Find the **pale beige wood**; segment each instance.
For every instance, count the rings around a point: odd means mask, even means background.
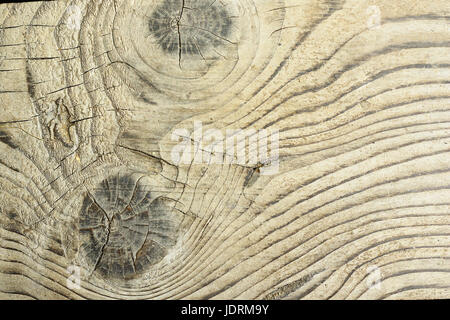
[[[0,299],[399,299],[450,298],[450,108],[449,0],[135,0],[95,1],[77,0],[0,5]],[[224,133],[230,129],[279,131],[279,169],[273,176],[260,173],[271,163],[212,163],[213,156],[225,157],[229,154],[212,153],[201,146],[202,163],[179,163],[171,156],[179,141],[173,141],[173,134],[188,129],[188,143],[199,142],[193,130],[200,122],[205,130],[216,129]],[[81,267],[81,288],[70,287],[71,267]],[[243,151],[248,155],[255,146],[245,146]]]

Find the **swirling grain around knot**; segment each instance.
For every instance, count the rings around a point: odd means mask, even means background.
[[[94,298],[143,299],[187,298],[196,299],[361,299],[448,298],[450,283],[449,158],[450,132],[450,57],[448,0],[396,0],[269,0],[191,1],[185,0],[91,1],[0,4],[0,297],[17,298],[90,299]],[[279,130],[280,171],[274,176],[252,175],[258,168],[249,164],[175,163],[170,156],[174,146],[188,141],[195,147],[199,140],[191,128],[201,122],[204,130],[249,130],[256,137],[259,129]],[[81,289],[69,289],[67,266],[80,266],[84,272]],[[236,146],[247,154],[248,144]],[[194,152],[210,156],[202,147]],[[74,26],[74,13],[82,18]]]

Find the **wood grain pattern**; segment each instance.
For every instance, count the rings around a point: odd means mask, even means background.
[[[0,4],[0,299],[413,299],[450,298],[450,5],[448,0],[126,0],[62,1]],[[263,163],[214,162],[230,155],[225,151],[217,154],[202,147],[193,128],[200,122],[205,130],[279,131],[279,170],[274,176],[260,173]],[[181,140],[192,145],[192,156],[201,155],[204,161],[174,162],[172,152]],[[81,268],[81,288],[71,288],[68,284],[72,266]],[[243,143],[238,146],[248,155],[256,145]],[[174,140],[173,133],[185,130],[188,135]]]

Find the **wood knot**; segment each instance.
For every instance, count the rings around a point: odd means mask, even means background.
[[[221,45],[225,42],[229,42],[228,38],[232,25],[232,20],[226,8],[221,2],[200,0],[188,5],[185,0],[167,0],[156,7],[149,19],[149,30],[161,48],[167,53],[171,54],[202,55],[202,51]]]
[[[168,200],[154,197],[142,180],[131,174],[117,174],[109,177],[101,182],[93,192],[89,192],[85,195],[79,219],[80,238],[81,242],[80,253],[88,265],[88,269],[92,272],[96,271],[106,278],[130,279],[143,272],[149,267],[160,262],[177,242],[180,222],[179,216],[173,213]]]

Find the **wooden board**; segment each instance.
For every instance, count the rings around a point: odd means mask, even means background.
[[[0,299],[413,299],[450,298],[450,2],[446,0],[116,0],[73,0],[0,5]]]

